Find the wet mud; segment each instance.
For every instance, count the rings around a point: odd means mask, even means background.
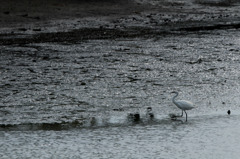
[[[179,112],[170,106],[170,90],[177,90],[183,92],[185,96],[194,100],[202,107],[192,112],[205,114],[205,108],[211,111],[216,110],[229,110],[229,104],[232,108],[237,109],[237,90],[239,86],[239,47],[240,7],[238,1],[169,1],[146,1],[142,0],[130,1],[68,1],[64,2],[50,1],[47,6],[39,1],[34,2],[26,1],[7,3],[0,2],[6,7],[1,14],[0,29],[0,75],[0,95],[1,99],[0,108],[1,119],[0,124],[0,130],[64,130],[76,128],[115,126],[127,126],[133,124],[127,120],[127,114],[136,112],[145,117],[145,108],[152,106],[157,120],[150,121],[143,117],[142,125],[153,123],[158,124],[165,123],[169,119],[168,114]],[[38,11],[44,6],[52,11],[44,13]],[[14,3],[19,4],[19,8],[14,7]],[[33,9],[25,8],[30,5]]]
[[[46,1],[38,0],[11,0],[9,1],[0,1],[0,144],[0,155],[2,159],[17,158],[156,158],[210,158],[222,159],[239,157],[239,149],[240,85],[240,72],[239,68],[240,58],[240,9],[239,0],[120,0],[50,0]],[[178,100],[188,100],[194,103],[195,108],[187,111],[188,121],[181,117],[181,111],[172,103],[173,91],[179,91]]]
[[[11,3],[1,2],[2,11],[0,25],[0,44],[4,45],[49,42],[57,42],[76,43],[84,40],[99,39],[133,38],[138,37],[143,37],[150,38],[156,35],[174,34],[179,33],[199,31],[204,31],[222,29],[238,29],[240,25],[239,1],[235,0],[230,1],[224,0],[208,0],[202,1],[192,0],[175,2],[170,0],[160,1],[150,1],[138,0],[132,1],[126,0],[118,2],[113,0],[95,1],[86,1],[82,0],[78,1],[71,0],[58,2],[53,0],[43,3],[37,0],[32,1],[24,0],[22,1],[11,1]]]
[[[179,28],[175,28],[168,30],[158,30],[141,27],[133,27],[126,29],[122,30],[118,29],[106,29],[102,28],[98,29],[94,28],[87,28],[75,30],[67,32],[47,33],[43,33],[35,35],[35,34],[30,37],[26,36],[27,37],[21,37],[17,38],[15,37],[20,35],[10,34],[4,34],[0,35],[1,39],[0,40],[0,44],[5,45],[20,44],[18,45],[33,43],[53,42],[68,43],[79,43],[83,41],[101,39],[101,40],[106,39],[129,38],[153,38],[160,35],[162,36],[171,35],[184,34],[188,34],[188,32],[207,31],[217,30],[222,29],[239,29],[240,27],[240,23],[236,23],[238,24],[218,24],[210,26],[198,26]]]

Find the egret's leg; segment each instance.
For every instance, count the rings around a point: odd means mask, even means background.
[[[184,111],[186,115],[186,123],[187,121],[187,114],[185,110]]]

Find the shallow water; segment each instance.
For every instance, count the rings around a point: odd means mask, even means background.
[[[167,120],[157,124],[111,127],[105,127],[94,129],[75,129],[63,131],[2,131],[1,134],[2,138],[0,142],[1,146],[1,158],[83,158],[171,158],[218,158],[222,159],[227,158],[238,158],[239,154],[240,142],[238,135],[239,129],[239,114],[228,116],[217,114],[219,115],[199,116],[192,118],[190,122],[184,123],[176,121]]]
[[[220,30],[212,32],[201,32],[189,34],[178,34],[163,36],[157,36],[153,39],[139,38],[135,39],[93,40],[73,44],[67,43],[36,43],[25,45],[14,45],[0,46],[0,75],[0,111],[1,147],[0,154],[5,158],[124,158],[210,158],[237,158],[239,146],[237,134],[238,130],[239,106],[239,88],[240,35],[239,30]],[[170,91],[180,91],[179,99],[185,99],[193,101],[197,107],[188,112],[188,122],[183,118],[179,121],[172,121],[167,115],[171,113],[182,113],[171,102],[172,95]],[[131,112],[140,112],[141,120],[138,124],[128,120],[127,115]],[[148,106],[152,107],[156,118],[152,121],[145,117],[145,111]],[[232,115],[227,115],[228,109],[232,110]]]

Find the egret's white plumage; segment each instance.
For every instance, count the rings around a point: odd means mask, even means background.
[[[182,110],[182,115],[180,116],[183,116],[183,110],[185,112],[186,116],[186,122],[187,120],[187,115],[186,110],[190,110],[194,108],[194,104],[192,102],[184,100],[176,100],[174,99],[178,96],[178,92],[171,92],[176,94],[175,95],[172,99],[173,103],[180,109]]]

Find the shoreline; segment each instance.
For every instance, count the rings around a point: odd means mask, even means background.
[[[144,1],[137,0],[134,2],[126,0],[120,2],[112,0],[104,0],[100,2],[93,0],[89,2],[84,0],[80,1],[73,0],[63,1],[50,0],[48,3],[43,4],[38,0],[31,1],[25,0],[21,1],[19,8],[13,7],[14,3],[19,4],[16,0],[12,0],[12,4],[2,2],[1,6],[5,9],[0,15],[0,44],[4,45],[15,44],[25,44],[33,42],[73,42],[91,39],[108,39],[153,36],[156,34],[173,34],[181,32],[187,32],[202,31],[220,29],[236,29],[240,28],[240,4],[231,2],[231,5],[219,5],[217,2],[214,6],[212,3],[205,4],[193,3],[178,2],[173,3],[159,2],[156,4],[150,4]],[[45,12],[50,9],[52,11]]]

